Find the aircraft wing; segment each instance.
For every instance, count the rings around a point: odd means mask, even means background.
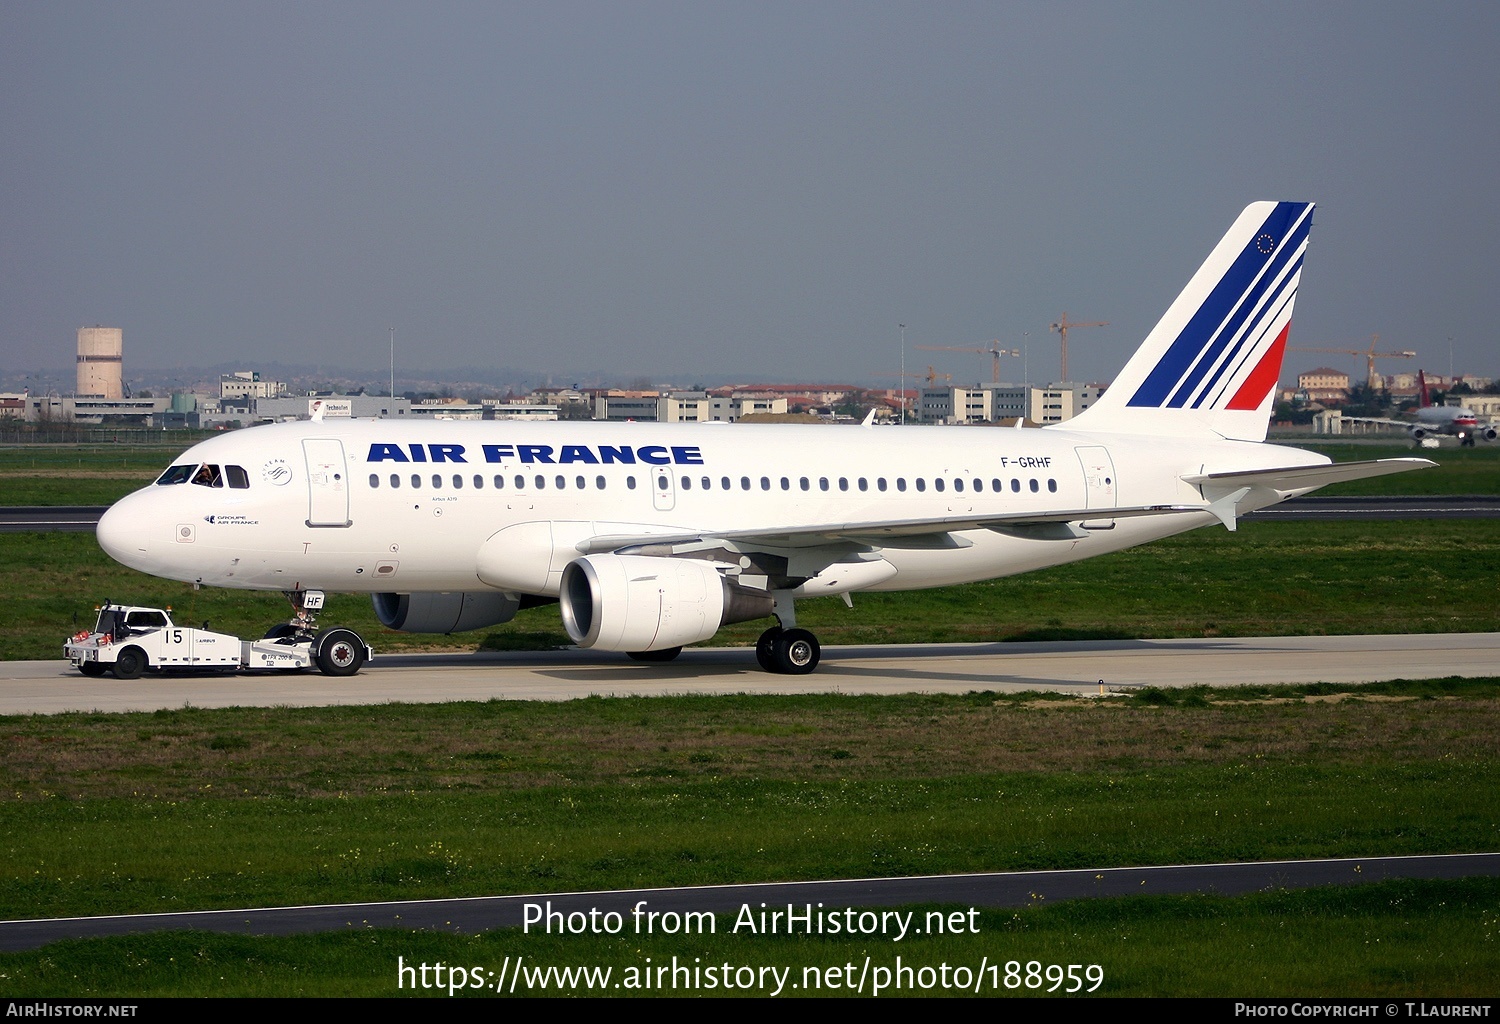
[[[1172,504],[868,521],[855,521],[787,529],[765,528],[603,535],[592,537],[577,546],[581,554],[606,553],[644,545],[665,546],[728,542],[738,546],[777,549],[872,547],[962,547],[968,544],[949,535],[956,532],[983,529],[1041,539],[1071,540],[1086,536],[1077,523],[1208,511],[1232,530],[1239,513],[1280,500],[1282,492],[1308,490],[1329,484],[1435,466],[1430,460],[1419,458],[1394,459],[1184,476],[1186,482],[1203,487],[1208,505]]]
[[[1373,417],[1365,417],[1343,416],[1343,422],[1397,426],[1403,428],[1410,428],[1415,425],[1415,421]]]
[[[903,537],[918,541],[908,546],[922,547],[967,546],[958,542],[946,541],[943,535],[958,531],[986,529],[1061,538],[1078,536],[1066,530],[1066,526],[1078,522],[1209,511],[1205,505],[1155,505],[1038,512],[1022,512],[982,515],[961,515],[920,519],[899,519],[828,524],[791,529],[714,530],[673,534],[599,535],[579,545],[581,554],[609,552],[640,545],[669,545],[711,541],[727,541],[742,545],[761,545],[774,548],[797,548],[852,543],[861,545],[903,547]],[[1064,527],[1058,533],[1048,533],[1047,527]]]

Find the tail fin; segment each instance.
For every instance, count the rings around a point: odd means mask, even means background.
[[[1425,371],[1419,369],[1420,401],[1420,408],[1427,408],[1431,407],[1431,401],[1428,386],[1425,377]]]
[[[1216,436],[1241,440],[1264,441],[1312,221],[1313,203],[1257,201],[1243,211],[1105,393],[1086,412],[1059,426],[1063,429],[1183,436]]]

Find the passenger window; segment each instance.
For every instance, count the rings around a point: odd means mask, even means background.
[[[905,492],[907,487],[905,479],[898,477],[896,480],[896,487],[899,492]]]
[[[576,484],[577,488],[582,489],[586,488],[586,479],[583,475],[576,476]]]
[[[432,486],[434,490],[440,490],[442,485],[442,477],[438,474],[433,474],[431,478]]]
[[[806,477],[801,477],[799,480],[801,490],[806,491],[810,489],[810,480]]]
[[[781,489],[785,491],[790,489],[790,483],[789,478],[785,477],[780,478]]]
[[[505,478],[501,474],[496,474],[493,479],[494,487],[497,489],[503,489],[505,485]]]
[[[565,477],[561,475],[557,475],[555,478],[555,484],[558,489],[565,489],[566,483]]]
[[[248,473],[244,468],[236,465],[231,465],[226,467],[226,473],[228,480],[229,486],[234,489],[249,489],[249,484]]]
[[[954,482],[954,488],[956,492],[962,492],[964,489],[964,481],[960,478],[956,478]]]
[[[1055,494],[1057,490],[1057,483],[1055,479],[1048,478],[1048,491]]]
[[[727,490],[725,491],[732,489],[732,484],[729,477],[725,476],[721,480],[722,489]]]
[[[1003,484],[1001,480],[995,477],[991,482],[991,489],[997,493],[1002,492],[1003,490]]]
[[[751,482],[749,477],[741,477],[741,490],[747,491],[751,489]]]
[[[700,482],[703,490],[711,490],[711,479],[705,475]]]
[[[841,477],[839,480],[839,487],[840,491],[847,491],[849,486],[847,478]]]
[[[867,478],[862,477],[858,479],[858,489],[863,492],[868,490],[868,482]]]
[[[463,477],[459,474],[454,474],[452,478],[453,486],[456,489],[462,489],[463,483]]]
[[[378,474],[371,473],[369,477],[369,483],[371,488],[379,488],[379,478]]]
[[[602,475],[596,476],[596,485],[598,489],[603,490],[606,488],[606,478]]]
[[[941,478],[936,478],[934,482],[934,487],[936,491],[941,492],[945,490],[945,481]]]
[[[411,474],[411,486],[414,488],[420,488],[421,484],[421,477],[417,474]]]
[[[515,489],[519,491],[524,491],[525,487],[525,483],[524,476],[518,474],[514,476]]]
[[[632,475],[626,477],[626,488],[632,490],[636,488],[636,478]]]
[[[1021,485],[1019,479],[1013,478],[1011,482],[1011,490],[1015,493],[1019,493],[1021,489]]]
[[[1039,492],[1039,486],[1038,482],[1034,477],[1029,481],[1030,490],[1033,494]]]
[[[762,490],[766,491],[770,489],[770,479],[764,476],[760,478],[760,485]]]
[[[546,489],[545,478],[541,475],[537,475],[534,479],[535,489],[540,490]]]
[[[685,475],[681,477],[681,486],[684,491],[690,490],[692,485],[691,477]],[[662,489],[665,489],[664,485]]]
[[[828,478],[822,476],[819,480],[820,491],[821,490],[826,492],[829,488],[829,483]]]
[[[975,478],[972,485],[974,491],[979,492],[983,491],[983,481],[979,478]]]
[[[887,483],[886,478],[882,477],[877,479],[877,487],[879,491],[883,492],[887,490]]]
[[[400,478],[399,474],[392,473],[390,476],[390,486],[394,489],[399,488],[400,484]]]
[[[475,489],[482,489],[484,485],[484,478],[478,474],[473,475],[473,485]]]

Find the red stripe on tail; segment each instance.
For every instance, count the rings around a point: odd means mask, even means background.
[[[1226,409],[1255,411],[1276,384],[1278,379],[1290,326],[1288,322],[1256,367],[1228,403]]]

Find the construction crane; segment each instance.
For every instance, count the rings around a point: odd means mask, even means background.
[[[1369,349],[1357,349],[1322,347],[1289,347],[1288,351],[1342,354],[1365,357],[1367,362],[1367,385],[1372,391],[1381,389],[1384,381],[1375,373],[1375,358],[1415,358],[1417,353],[1410,350],[1387,352],[1379,352],[1375,350],[1379,340],[1379,335],[1374,333]]]
[[[996,338],[989,348],[978,348],[943,346],[930,346],[918,345],[913,347],[922,350],[964,352],[980,354],[990,354],[992,358],[992,383],[999,383],[1000,360],[1002,356],[1020,357],[1020,349],[1003,349]]]
[[[1060,334],[1061,344],[1061,382],[1068,382],[1067,335],[1069,329],[1081,327],[1093,327],[1106,326],[1110,322],[1069,322],[1065,311],[1058,322],[1049,325],[1049,330]]]

